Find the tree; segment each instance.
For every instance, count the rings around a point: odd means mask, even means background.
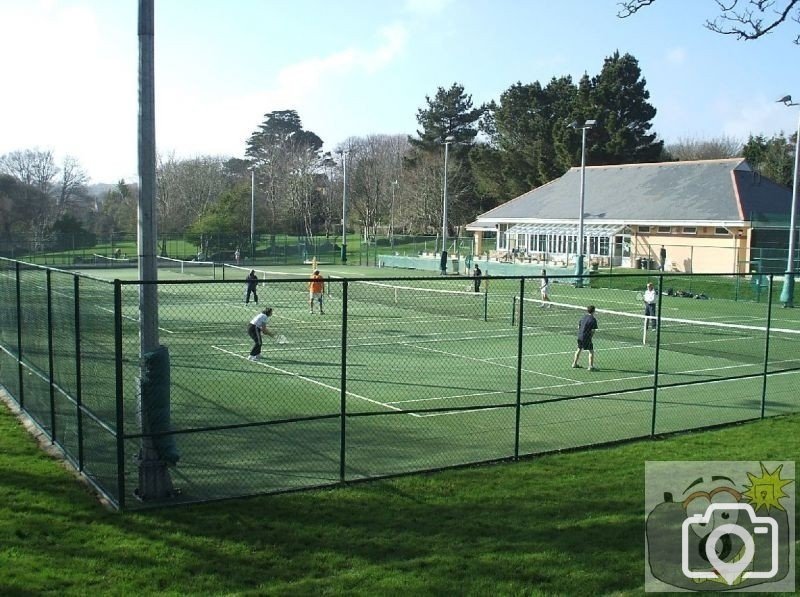
[[[157,172],[159,223],[161,232],[180,232],[186,229],[212,205],[218,201],[221,194],[229,184],[223,171],[224,158],[212,156],[200,156],[192,159],[178,160],[172,155],[160,159]]]
[[[9,238],[14,234],[26,234],[31,232],[31,226],[37,214],[37,205],[47,201],[48,197],[32,186],[20,181],[16,178],[7,174],[0,174],[0,230],[4,238]]]
[[[455,83],[449,89],[439,88],[434,98],[426,96],[427,107],[417,110],[417,121],[422,128],[417,131],[418,138],[408,138],[413,150],[406,155],[405,165],[408,170],[421,169],[419,175],[408,178],[412,185],[426,185],[422,187],[406,185],[407,192],[426,202],[432,195],[434,187],[442,188],[444,172],[444,140],[450,140],[448,162],[448,220],[451,225],[465,223],[477,215],[481,199],[469,159],[478,131],[478,123],[485,110],[485,105],[474,109],[471,96],[465,93],[463,85]],[[432,187],[429,168],[438,163],[440,182]],[[430,225],[425,225],[426,230],[430,232]],[[443,194],[439,191],[440,203]],[[432,213],[428,210],[425,219]]]
[[[409,145],[406,135],[368,135],[370,136],[347,139],[350,155],[348,163],[349,195],[350,213],[358,217],[366,233],[374,237],[378,235],[378,227],[381,223],[386,227],[393,219],[395,206],[400,214],[401,204],[392,205],[393,183],[403,177],[403,155],[408,151]],[[398,201],[397,188],[393,198]]]
[[[800,0],[747,0],[747,2],[738,0],[727,0],[727,4],[721,0],[716,0],[720,10],[719,16],[705,23],[705,27],[712,31],[720,34],[733,36],[739,40],[754,40],[771,33],[788,20],[800,23]],[[618,3],[620,9],[617,16],[621,18],[629,17],[645,7],[654,4],[656,0],[625,0]],[[800,45],[800,34],[794,38],[793,43]]]
[[[768,178],[787,187],[791,187],[793,183],[793,175],[795,143],[793,138],[788,138],[781,134],[768,139],[760,135],[755,137],[751,135],[742,150],[742,154],[754,168]]]
[[[725,136],[709,139],[681,138],[676,142],[665,146],[664,152],[667,159],[680,161],[701,160],[733,158],[742,155],[742,144],[740,140]]]
[[[409,137],[409,141],[413,147],[430,151],[435,149],[449,137],[453,137],[455,143],[472,144],[478,132],[477,123],[486,108],[482,106],[474,109],[471,95],[465,93],[464,87],[456,82],[448,90],[439,87],[433,99],[426,95],[427,108],[420,108],[417,112],[417,121],[422,128],[417,130],[418,138]]]
[[[89,176],[81,166],[77,159],[70,156],[66,156],[61,169],[61,177],[59,185],[59,194],[57,200],[57,209],[61,213],[76,199],[85,192],[85,186],[89,181]]]
[[[313,198],[314,176],[321,163],[320,152],[323,142],[314,132],[304,130],[299,116],[295,110],[284,110],[267,113],[262,123],[247,141],[246,155],[251,161],[251,167],[256,168],[256,181],[260,192],[264,198],[264,210],[267,222],[272,230],[296,231],[311,235],[311,223],[314,217],[312,211],[315,202]]]
[[[585,104],[576,106],[581,120],[594,119],[598,122],[587,139],[587,153],[592,165],[601,165],[652,162],[660,160],[663,148],[663,141],[656,141],[657,134],[649,132],[652,127],[652,122],[657,110],[648,102],[649,94],[637,60],[632,55],[615,53],[606,59],[600,74],[592,78],[590,89],[586,89]],[[574,131],[576,149],[573,164],[580,163],[580,131]]]

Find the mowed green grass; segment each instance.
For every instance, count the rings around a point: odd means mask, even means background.
[[[0,409],[0,569],[0,593],[8,595],[36,594],[291,595],[326,594],[603,595],[641,595],[644,587],[644,463],[648,460],[796,460],[800,458],[799,417],[780,417],[713,431],[679,435],[655,441],[645,440],[617,447],[551,455],[514,464],[474,467],[337,488],[122,514],[108,512],[66,470],[42,452],[6,409]]]

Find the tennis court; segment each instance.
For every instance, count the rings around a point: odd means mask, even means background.
[[[159,282],[159,331],[171,359],[171,423],[182,458],[171,474],[187,501],[295,488],[511,457],[756,418],[798,410],[797,383],[800,378],[800,319],[793,310],[770,309],[769,304],[662,297],[659,330],[645,333],[645,319],[635,292],[605,288],[575,288],[567,277],[553,280],[550,305],[539,302],[538,279],[491,278],[475,293],[470,280],[462,277],[417,277],[413,271],[320,267],[327,278],[323,315],[309,313],[308,267],[257,269],[259,304],[246,305],[243,280],[249,268],[183,266]],[[112,287],[100,298],[94,290],[82,309],[94,321],[82,347],[93,390],[84,400],[100,421],[115,422],[115,362]],[[136,391],[139,372],[138,283],[120,282],[122,403],[126,454],[135,455],[139,444]],[[571,368],[578,321],[589,303],[597,305],[599,329],[595,336],[598,371]],[[288,338],[285,345],[266,340],[261,361],[247,360],[252,343],[245,330],[248,322],[265,304],[275,308],[269,329]],[[112,475],[113,444],[95,435],[96,468]],[[135,270],[107,270],[102,276],[133,280]],[[136,487],[136,468],[127,461],[125,487]]]

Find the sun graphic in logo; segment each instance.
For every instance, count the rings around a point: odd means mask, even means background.
[[[763,507],[769,512],[772,507],[782,511],[786,510],[780,502],[781,498],[788,498],[788,495],[783,491],[783,487],[791,483],[792,479],[781,479],[780,475],[783,465],[779,465],[773,472],[769,472],[762,462],[760,464],[762,476],[757,476],[748,472],[747,474],[750,484],[743,484],[748,489],[741,494],[751,503],[756,512]]]

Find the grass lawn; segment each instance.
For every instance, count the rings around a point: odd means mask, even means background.
[[[642,595],[644,576],[644,461],[649,460],[707,460],[799,459],[798,416],[787,416],[702,433],[686,434],[655,441],[641,441],[611,448],[551,455],[515,464],[485,466],[386,480],[340,488],[125,514],[109,513],[59,464],[44,454],[5,408],[0,412],[0,595],[67,594],[346,594],[590,595]]]

